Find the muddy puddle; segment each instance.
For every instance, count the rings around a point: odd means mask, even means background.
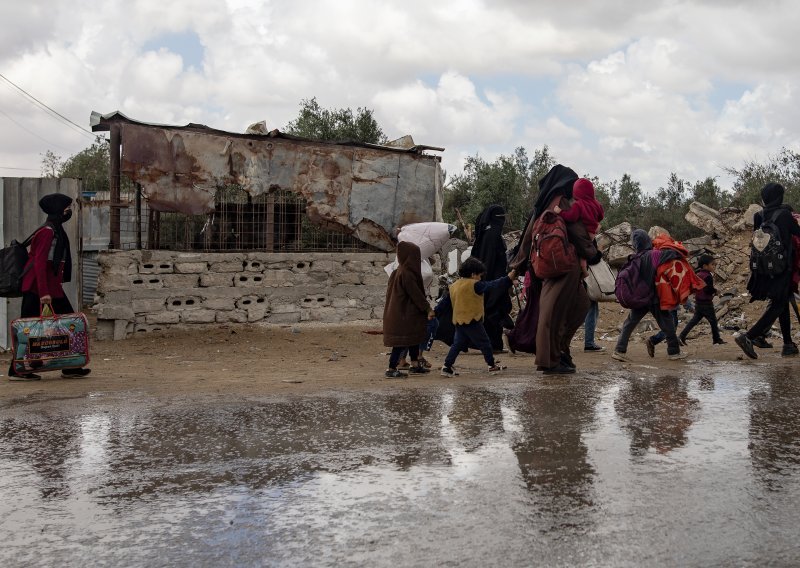
[[[232,395],[164,399],[128,392],[51,401],[45,396],[15,399],[0,408],[0,522],[4,542],[0,555],[3,566],[69,565],[116,566],[371,566],[686,565],[794,564],[800,555],[800,386],[789,368],[717,366],[695,377],[629,377],[510,378],[471,386],[394,389],[390,392],[338,392],[302,397],[243,398]]]

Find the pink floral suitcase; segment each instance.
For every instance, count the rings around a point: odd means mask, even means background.
[[[15,319],[10,325],[14,371],[18,373],[42,372],[84,367],[89,363],[89,328],[87,319],[83,313],[72,313],[59,315]]]

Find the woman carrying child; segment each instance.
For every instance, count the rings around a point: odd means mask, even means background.
[[[388,368],[385,373],[386,378],[401,378],[407,376],[396,368],[403,352],[407,350],[411,361],[410,374],[426,374],[430,371],[419,363],[419,346],[426,336],[426,325],[428,320],[434,317],[426,296],[421,273],[421,252],[418,246],[409,242],[399,242],[397,246],[397,258],[398,266],[389,277],[383,319],[383,331],[384,345],[392,348]]]

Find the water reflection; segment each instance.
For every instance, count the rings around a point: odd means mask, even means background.
[[[652,447],[658,454],[665,454],[677,448],[685,446],[687,442],[687,432],[693,421],[695,412],[699,404],[698,400],[688,395],[688,379],[673,377],[663,377],[652,379],[635,378],[624,383],[615,402],[615,409],[623,428],[630,435],[630,453],[634,456],[645,455]]]
[[[486,444],[494,441],[504,434],[502,404],[504,396],[496,392],[485,389],[460,389],[454,393],[452,404],[447,416],[458,438],[460,444],[466,452],[474,452]]]
[[[593,504],[592,487],[595,471],[588,459],[588,451],[583,436],[593,427],[595,406],[600,396],[600,386],[588,383],[583,388],[530,390],[523,393],[518,408],[520,430],[511,446],[527,489],[534,494],[536,514],[548,514],[556,527],[571,524],[579,525],[587,522],[584,509]]]
[[[761,387],[752,389],[749,398],[750,411],[749,442],[750,457],[758,480],[772,490],[784,490],[789,483],[797,484],[797,477],[800,472],[800,384],[797,373],[784,368],[766,370]]]
[[[71,464],[80,453],[79,435],[81,430],[75,421],[45,420],[32,419],[21,421],[7,419],[0,421],[0,454],[13,463],[21,463],[30,467],[34,475],[24,475],[20,481],[30,482],[36,479],[34,486],[38,487],[42,498],[67,498],[70,494],[70,485],[69,480]]]

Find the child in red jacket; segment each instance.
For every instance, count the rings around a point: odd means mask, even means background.
[[[581,222],[587,230],[590,239],[594,239],[599,229],[599,226],[604,217],[604,209],[602,205],[595,197],[594,187],[591,181],[584,178],[580,178],[573,184],[573,202],[570,208],[563,210],[557,205],[553,210],[558,214],[567,222]],[[581,259],[581,266],[585,277],[587,274],[587,263],[585,259]]]

